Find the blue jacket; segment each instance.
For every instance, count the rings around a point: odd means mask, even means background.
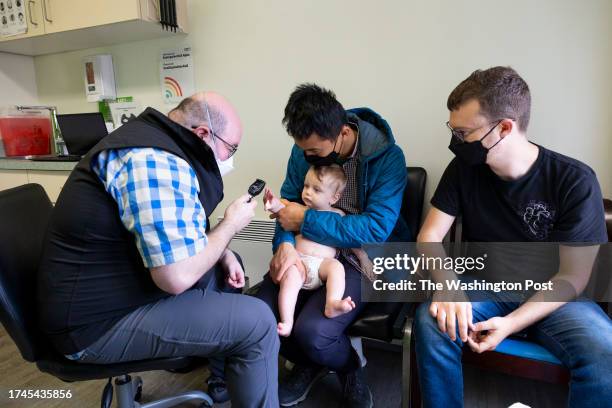
[[[325,245],[340,248],[357,248],[366,243],[375,243],[389,241],[410,241],[412,238],[403,219],[399,217],[407,175],[404,153],[396,143],[391,130],[388,124],[380,115],[368,108],[355,108],[347,111],[349,122],[356,123],[359,129],[359,150],[360,161],[357,171],[360,214],[342,216],[333,212],[307,209],[300,233],[306,238]],[[281,196],[287,200],[302,203],[301,194],[309,165],[304,158],[303,150],[294,144],[288,163],[286,177],[281,189]],[[277,223],[273,243],[274,252],[280,243],[289,242],[295,244],[294,233],[286,231]]]

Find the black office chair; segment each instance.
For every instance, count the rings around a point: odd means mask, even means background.
[[[411,342],[412,318],[416,304],[410,303],[369,303],[358,318],[347,330],[348,336],[372,339],[377,341],[390,342],[397,340],[402,341],[402,407],[408,407],[410,389],[409,382],[411,364],[414,364],[411,348]],[[401,213],[411,232],[411,236],[415,241],[421,224],[427,174],[424,168],[418,167],[408,167],[408,181],[404,192]]]
[[[101,407],[107,408],[111,406],[113,395],[112,379],[114,379],[118,408],[162,408],[174,406],[180,403],[193,400],[201,402],[203,407],[213,405],[212,399],[202,391],[192,391],[144,404],[139,403],[142,391],[142,380],[138,377],[131,378],[128,373],[158,370],[180,370],[191,364],[192,359],[188,357],[165,358],[104,365],[90,364],[83,364],[71,361],[53,350],[37,327],[36,306],[37,271],[45,233],[52,209],[52,205],[43,188],[37,184],[28,184],[0,192],[0,321],[19,349],[23,358],[28,361],[35,363],[40,370],[67,382],[109,378],[103,391]]]
[[[389,343],[395,340],[402,340],[402,403],[404,407],[408,406],[410,387],[404,379],[410,379],[410,366],[416,362],[411,361],[411,343],[412,317],[417,304],[411,303],[371,303],[366,306],[357,319],[347,330],[347,334],[352,337],[365,338]],[[416,240],[421,223],[427,174],[424,168],[418,167],[407,167],[408,179],[404,192],[400,216],[404,218],[410,230],[412,239]],[[255,295],[262,284],[258,283],[245,292],[250,295]]]

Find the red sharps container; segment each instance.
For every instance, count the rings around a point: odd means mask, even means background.
[[[49,110],[19,110],[13,106],[0,108],[0,135],[6,156],[44,155],[50,154],[51,150],[52,129]]]

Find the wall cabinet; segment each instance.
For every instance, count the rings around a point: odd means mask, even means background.
[[[39,171],[27,170],[28,178],[28,182],[40,184],[45,190],[51,201],[55,203],[63,186],[67,180],[70,172],[58,171]]]
[[[28,183],[27,171],[23,170],[0,170],[0,191],[11,188],[19,186]]]
[[[10,40],[14,40],[36,36],[40,35],[45,33],[44,17],[43,13],[42,4],[43,0],[24,0],[25,11],[26,15],[27,29],[26,33],[13,36],[5,36],[7,37],[0,36],[0,42]]]
[[[63,186],[67,180],[71,170],[48,170],[26,169],[0,169],[0,191],[29,183],[36,183],[41,185],[45,190],[51,201],[55,203]]]
[[[140,18],[140,12],[139,1],[135,0],[106,0],[102,1],[98,0],[41,0],[43,4],[43,10],[45,18],[45,32],[48,34],[109,24],[132,20]]]
[[[187,33],[187,0],[176,0],[176,19],[178,27],[176,31],[164,30],[160,22],[160,13],[159,0],[24,0],[27,24],[27,32],[17,36],[0,36],[0,51],[26,55],[40,55],[116,44],[121,43],[183,34]]]

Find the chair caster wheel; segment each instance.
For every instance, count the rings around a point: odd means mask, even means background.
[[[105,386],[103,392],[101,402],[101,408],[111,408],[113,396],[113,388],[111,380],[111,378],[109,378],[108,382]]]
[[[142,397],[142,384],[139,384],[137,387],[136,393],[134,395],[134,401],[139,402],[141,401]]]

